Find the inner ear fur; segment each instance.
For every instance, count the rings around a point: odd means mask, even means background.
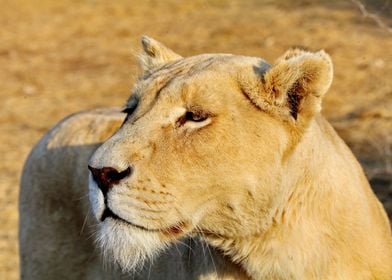
[[[142,51],[139,55],[139,63],[143,71],[150,71],[163,65],[169,62],[182,58],[181,56],[159,42],[147,36],[142,36],[141,40],[142,46]]]
[[[322,98],[330,86],[332,81],[333,71],[332,63],[329,55],[322,51],[313,53],[298,49],[288,50],[268,71],[267,70],[259,80],[258,86],[244,89],[244,91],[254,104],[263,110],[286,117],[298,122],[306,120],[318,113],[321,109],[321,102]]]

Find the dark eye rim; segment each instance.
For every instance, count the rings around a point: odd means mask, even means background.
[[[208,114],[201,112],[199,112],[187,111],[184,116],[184,117],[186,121],[198,122],[202,122],[208,118],[209,116]]]
[[[177,127],[183,126],[186,122],[200,123],[208,119],[213,115],[209,113],[201,110],[187,110],[177,121]]]
[[[124,120],[123,125],[126,122],[135,111],[138,106],[139,102],[139,97],[135,95],[133,95],[130,99],[130,100],[127,105],[121,112],[127,114],[126,118]]]
[[[132,106],[134,107],[128,107],[123,109],[121,112],[126,114],[126,116],[121,126],[122,127],[129,119],[133,113],[136,109],[137,106]]]
[[[127,107],[120,111],[123,113],[125,113],[130,116],[131,115],[132,115],[135,110],[137,106],[133,106],[131,107]]]

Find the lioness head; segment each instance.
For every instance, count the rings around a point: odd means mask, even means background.
[[[121,128],[93,154],[89,164],[91,172],[89,187],[93,213],[99,222],[98,241],[105,253],[126,269],[133,269],[147,257],[151,257],[170,243],[188,234],[213,235],[225,237],[257,234],[268,226],[284,191],[282,180],[283,165],[320,108],[322,97],[329,87],[332,79],[332,66],[329,56],[322,51],[314,53],[296,49],[288,51],[273,66],[259,58],[222,54],[207,54],[184,58],[152,39],[143,36],[143,52],[140,59],[144,72],[138,81],[127,103],[125,111],[127,115]]]

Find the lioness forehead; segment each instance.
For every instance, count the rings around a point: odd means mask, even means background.
[[[131,95],[127,102],[127,106],[131,105],[135,99],[141,96],[146,100],[154,100],[159,96],[163,89],[175,81],[187,81],[196,75],[201,75],[205,74],[206,78],[202,81],[206,83],[212,82],[208,78],[210,75],[213,79],[226,78],[236,78],[239,71],[247,69],[261,75],[269,69],[270,65],[262,59],[254,57],[240,56],[229,54],[203,54],[182,59],[163,65],[163,66],[143,74],[139,79],[133,90]]]

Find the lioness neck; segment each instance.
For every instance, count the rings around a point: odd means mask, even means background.
[[[286,177],[282,179],[283,189],[287,192],[277,206],[268,230],[252,236],[240,236],[233,238],[215,238],[210,242],[232,256],[233,260],[239,262],[253,279],[383,279],[388,277],[387,266],[391,264],[390,252],[381,256],[385,264],[378,260],[387,247],[391,253],[391,244],[386,244],[390,234],[387,218],[371,190],[360,166],[350,151],[326,120],[319,116],[311,125],[284,166]],[[386,230],[377,232],[374,228],[383,228]],[[381,223],[385,226],[373,226]]]

